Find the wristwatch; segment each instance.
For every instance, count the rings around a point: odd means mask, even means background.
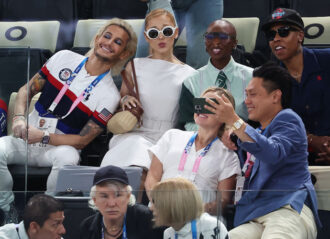
[[[234,123],[231,128],[233,131],[236,130],[240,129],[243,124],[244,124],[244,121],[240,118],[235,122]]]
[[[46,145],[47,144],[49,143],[50,139],[50,135],[48,131],[46,131],[48,130],[44,131],[44,133],[43,137],[41,141],[41,143]]]

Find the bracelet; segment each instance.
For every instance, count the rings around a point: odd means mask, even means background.
[[[25,118],[26,119],[24,115],[15,115],[13,118],[13,122],[15,122],[19,120],[24,120],[25,122]]]

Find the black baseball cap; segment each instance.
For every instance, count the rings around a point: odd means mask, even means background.
[[[277,8],[277,9],[273,11],[270,17],[266,23],[262,25],[262,31],[266,31],[273,25],[277,23],[286,23],[299,27],[302,31],[304,28],[304,24],[300,14],[296,11],[292,9],[284,8]]]
[[[93,185],[96,185],[104,181],[108,180],[112,180],[120,182],[126,185],[128,185],[129,184],[127,175],[125,171],[121,168],[114,166],[110,165],[101,168],[97,170],[94,176],[93,183]]]

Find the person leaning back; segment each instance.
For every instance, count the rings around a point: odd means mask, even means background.
[[[12,191],[13,182],[7,167],[8,164],[24,164],[26,159],[26,141],[28,144],[28,164],[42,167],[53,166],[47,182],[47,191],[51,193],[55,190],[58,170],[62,165],[76,165],[79,161],[79,150],[83,148],[104,130],[108,121],[116,109],[119,102],[120,96],[111,76],[121,69],[129,57],[135,54],[137,38],[131,26],[121,19],[111,19],[98,32],[91,43],[92,47],[86,57],[67,50],[61,51],[52,56],[36,75],[18,91],[14,112],[13,125],[13,136],[9,136],[0,138],[0,206],[10,218],[10,205],[14,198]],[[33,112],[29,115],[28,124],[25,116],[27,112],[27,95],[31,99],[37,92],[41,92],[40,99],[36,102]],[[47,131],[39,128],[39,121],[44,118],[48,123]]]

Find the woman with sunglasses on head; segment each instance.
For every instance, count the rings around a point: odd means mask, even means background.
[[[225,128],[225,124],[217,121],[215,115],[210,112],[204,112],[204,104],[195,104],[195,109],[194,120],[199,127],[197,132],[185,131],[174,129],[167,131],[155,145],[149,149],[149,154],[152,161],[145,183],[145,187],[148,195],[150,196],[150,191],[157,182],[170,178],[181,177],[188,179],[194,183],[200,191],[204,204],[204,210],[213,215],[218,215],[224,211],[220,209],[225,209],[227,204],[232,202],[232,192],[235,188],[236,182],[236,177],[240,172],[240,167],[238,158],[234,151],[230,150],[219,140]],[[225,95],[235,107],[235,102],[233,97],[227,90],[217,87],[212,87],[204,91],[201,96],[203,98],[214,98],[217,96]]]
[[[174,41],[178,36],[178,30],[173,15],[163,9],[156,9],[147,15],[145,21],[145,37],[150,47],[151,55],[145,58],[138,58],[134,59],[135,70],[139,92],[140,102],[134,97],[129,95],[129,91],[124,81],[120,92],[122,97],[121,102],[122,109],[134,107],[138,105],[142,107],[144,111],[142,118],[142,126],[134,128],[131,132],[115,136],[110,140],[109,149],[102,162],[101,166],[109,165],[124,166],[137,165],[145,168],[149,168],[150,160],[146,149],[155,144],[165,131],[174,127],[176,122],[179,105],[178,104],[182,82],[186,77],[195,72],[193,68],[179,61],[173,54],[173,49]],[[132,68],[129,63],[126,68],[127,76],[132,76]],[[131,81],[134,86],[132,77],[128,77]]]
[[[302,46],[304,38],[304,23],[299,13],[292,9],[280,8],[273,12],[268,22],[261,27],[266,36],[273,54],[289,72],[291,74],[293,83],[292,92],[291,108],[301,117],[305,125],[308,137],[309,151],[310,149],[309,160],[309,164],[330,164],[330,91],[330,70],[329,66],[330,58],[330,49],[309,49]]]

